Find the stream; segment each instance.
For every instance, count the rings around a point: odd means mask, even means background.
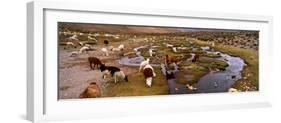
[[[242,78],[241,73],[241,72],[246,64],[245,64],[244,60],[239,57],[234,57],[227,54],[221,53],[222,58],[217,58],[221,60],[222,60],[226,59],[229,66],[225,69],[227,70],[215,72],[211,72],[204,76],[200,78],[198,82],[195,85],[194,83],[194,87],[198,88],[198,93],[203,93],[222,92],[227,92],[230,87],[234,84],[234,82]]]

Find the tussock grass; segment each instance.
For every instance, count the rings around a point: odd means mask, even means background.
[[[245,62],[247,65],[243,71],[243,76],[250,75],[248,79],[254,86],[258,87],[259,85],[259,79],[258,81],[259,75],[259,58],[258,51],[252,49],[248,49],[240,48],[228,45],[226,45],[216,44],[213,48],[218,51],[220,51],[228,54],[234,56],[238,56],[245,60]],[[206,42],[198,40],[194,40],[195,43],[199,45],[207,45],[211,47],[211,46],[206,43]],[[246,70],[247,69],[249,70]]]
[[[129,75],[128,80],[129,78],[129,82],[121,82],[114,84],[116,83],[111,83],[107,89],[106,94],[106,96],[110,97],[115,96],[138,96],[157,95],[164,95],[168,94],[168,86],[165,78],[162,74],[159,68],[155,68],[155,71],[157,75],[154,79],[153,77],[152,87],[150,89],[146,84],[146,82],[144,77],[142,73],[138,73]]]

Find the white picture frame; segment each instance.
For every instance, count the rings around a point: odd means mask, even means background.
[[[268,91],[269,89],[265,77],[270,77],[272,65],[272,50],[269,49],[272,47],[272,17],[268,16],[221,13],[202,12],[171,10],[158,10],[150,9],[107,6],[97,6],[92,0],[72,2],[38,1],[31,2],[27,4],[27,119],[35,122],[45,120],[75,119],[101,117],[110,117],[137,114],[141,114],[162,113],[167,111],[172,112],[179,112],[205,110],[215,110],[224,109],[243,108],[266,107],[271,105],[267,100]],[[56,88],[57,78],[53,68],[56,68],[56,55],[57,50],[49,50],[57,47],[57,40],[53,40],[56,36],[56,32],[52,33],[57,28],[56,25],[60,21],[98,23],[126,24],[141,25],[184,27],[235,29],[260,30],[260,51],[259,49],[260,71],[259,81],[260,88],[258,92],[236,93],[198,94],[166,96],[123,97],[121,98],[107,98],[84,100],[72,100],[58,101]],[[191,23],[182,23],[182,19],[190,20]],[[159,21],[148,21],[152,18]],[[101,17],[98,19],[92,19],[95,17]]]

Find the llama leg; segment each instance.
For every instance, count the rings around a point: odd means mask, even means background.
[[[92,67],[92,63],[90,61],[90,68],[93,69]]]
[[[142,66],[140,66],[139,71],[140,72],[141,72]]]
[[[115,74],[114,77],[115,83],[117,83],[117,78]]]

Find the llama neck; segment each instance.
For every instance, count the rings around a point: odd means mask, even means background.
[[[149,59],[145,60],[148,62],[146,63],[149,63]]]
[[[120,74],[123,79],[125,78],[125,75],[123,71],[120,71]]]

